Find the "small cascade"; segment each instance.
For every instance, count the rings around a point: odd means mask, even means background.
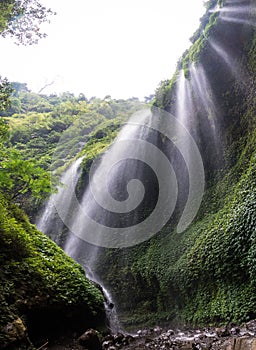
[[[120,324],[116,310],[116,308],[111,295],[109,291],[105,288],[103,284],[95,275],[91,270],[89,267],[85,267],[87,277],[92,281],[99,285],[101,289],[105,299],[104,305],[105,305],[106,314],[108,319],[109,324],[109,328],[111,332],[111,333],[116,334],[121,331],[121,327]]]

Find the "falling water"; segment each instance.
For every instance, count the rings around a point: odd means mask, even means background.
[[[71,164],[60,178],[61,186],[58,187],[58,192],[51,195],[50,199],[46,204],[44,210],[36,224],[38,229],[52,238],[57,244],[62,245],[62,236],[59,237],[54,230],[57,221],[60,226],[59,221],[58,209],[61,205],[62,210],[61,217],[65,217],[64,223],[61,225],[60,230],[63,230],[65,226],[69,226],[69,223],[76,211],[77,201],[75,190],[79,177],[81,173],[80,166],[83,158],[79,158]],[[88,265],[84,266],[87,277],[98,285],[99,285],[105,298],[105,307],[110,329],[113,333],[117,333],[120,329],[120,327],[116,311],[111,295],[101,282],[92,271]],[[78,253],[79,249],[73,235],[68,236],[68,242],[64,246],[64,251],[71,257],[77,261],[79,256]]]
[[[90,186],[88,186],[81,200],[80,210],[74,215],[70,224],[71,231],[79,237],[86,237],[86,241],[96,246],[113,247],[126,245],[125,239],[130,239],[127,235],[127,230],[141,221],[146,203],[143,204],[144,196],[146,192],[141,182],[145,174],[145,169],[139,161],[141,159],[148,158],[154,169],[158,167],[159,158],[150,157],[154,147],[145,141],[150,134],[150,130],[147,126],[150,121],[150,115],[143,113],[139,117],[137,114],[137,123],[130,123],[124,126],[119,136],[107,152],[92,165],[90,175]],[[66,249],[69,250],[73,243],[71,238],[67,243]],[[95,256],[97,256],[97,248],[95,248]],[[151,205],[149,199],[147,207]],[[155,135],[151,135],[151,142],[153,137]]]
[[[87,215],[102,223],[101,227],[102,231],[107,230],[107,225],[112,225],[122,226],[135,224],[140,218],[141,214],[138,216],[134,215],[126,216],[122,222],[119,215],[114,215],[114,219],[104,209],[104,203],[105,197],[100,197],[106,192],[104,178],[106,174],[101,161],[99,161],[96,167],[96,171],[93,175],[93,181],[96,182],[98,198],[95,199],[89,187],[83,195],[81,201],[77,199],[75,192],[76,186],[81,173],[80,166],[83,158],[79,158],[66,170],[60,180],[63,185],[58,189],[58,193],[52,194],[37,224],[38,229],[50,236],[53,240],[62,245],[66,253],[84,266],[88,278],[100,285],[105,297],[105,305],[110,327],[112,332],[118,332],[120,328],[113,299],[111,295],[95,272],[100,243],[97,239],[95,244],[91,244],[88,250],[77,236],[81,236],[88,228]],[[112,195],[119,194],[118,201],[119,207],[117,209],[125,214],[131,210],[131,206],[128,199],[124,197],[120,197],[120,193],[127,192],[123,190],[121,182],[124,180],[129,182],[131,179],[138,178],[142,179],[144,171],[140,165],[133,164],[128,160],[128,164],[121,162],[116,165],[110,175],[108,185],[112,192]],[[105,153],[104,157],[110,165],[112,162],[112,156],[121,153],[124,149],[120,148],[120,143],[135,139],[145,139],[149,134],[149,128],[145,125],[150,124],[150,116],[143,114],[139,118],[140,125],[133,123],[124,126],[119,135],[116,143]],[[54,228],[56,221],[60,222],[59,217],[63,223],[58,231],[68,230],[69,231],[65,242],[57,237]],[[137,207],[143,196],[144,192],[139,195],[133,206]],[[151,136],[151,141],[156,142],[156,137]],[[99,232],[94,232],[95,236],[99,237]],[[145,148],[142,153],[149,153]],[[98,203],[102,204],[103,209],[99,207]],[[120,208],[123,203],[123,210]],[[135,188],[139,190],[140,186]]]
[[[205,117],[204,120],[205,126],[204,128],[213,140],[213,145],[215,146],[215,150],[219,153],[220,141],[218,137],[219,133],[219,129],[217,121],[219,112],[217,109],[217,104],[215,101],[214,95],[207,78],[204,69],[200,64],[196,67],[193,63],[190,68],[191,76],[191,82],[193,91],[196,101],[197,105],[204,109],[204,113]]]
[[[56,208],[55,203],[61,203],[64,216],[67,218],[73,210],[72,205],[74,203],[75,193],[75,188],[80,175],[80,165],[82,161],[82,158],[79,158],[71,164],[61,177],[60,180],[61,186],[58,187],[58,192],[51,195],[49,201],[47,202],[43,211],[40,215],[36,223],[37,228],[41,231],[50,236],[57,244],[61,244],[60,239],[55,230],[62,231],[63,227],[62,223],[58,220],[58,224],[59,228],[55,226],[56,221],[59,217]]]
[[[248,81],[247,72],[242,68],[241,64],[239,64],[233,56],[233,55],[228,53],[222,46],[213,40],[209,40],[209,43],[213,49],[226,64],[227,67],[230,71],[233,76],[239,84],[244,84]]]
[[[208,79],[206,66],[191,64],[189,68],[189,79],[185,78],[183,70],[178,76],[175,100],[175,122],[169,118],[161,120],[158,111],[155,115],[146,111],[139,113],[122,128],[117,138],[107,151],[93,163],[89,176],[89,184],[81,195],[81,199],[77,199],[75,191],[81,172],[82,158],[77,159],[65,172],[61,178],[63,186],[59,187],[59,191],[51,196],[36,226],[63,247],[66,253],[84,266],[88,278],[100,285],[106,300],[105,304],[112,332],[118,332],[120,328],[113,299],[97,271],[98,258],[102,248],[126,248],[142,242],[150,238],[164,226],[175,208],[177,196],[177,188],[183,191],[180,212],[181,219],[177,226],[177,232],[183,232],[194,218],[200,206],[204,185],[204,172],[200,154],[195,152],[195,144],[203,138],[207,156],[211,152],[218,157],[222,150],[219,122],[222,113],[212,87]],[[246,75],[230,52],[215,40],[209,39],[209,44],[213,51],[229,68],[237,81],[245,81]],[[247,14],[249,8],[238,5],[221,8],[217,7],[211,11],[219,11],[223,20],[247,23],[247,17],[238,17],[237,13]],[[146,221],[146,214],[150,217],[149,223],[145,226],[150,235],[141,236],[138,227]],[[158,206],[161,189],[161,180],[164,184],[165,197],[159,210]],[[163,226],[158,225],[155,233],[153,217],[155,210],[157,219]],[[64,243],[59,237],[64,230],[68,233]],[[172,167],[164,164],[172,162],[177,163]],[[183,156],[183,168],[179,165]],[[189,134],[194,137],[182,139]],[[187,203],[192,203],[193,211]],[[168,137],[171,143],[171,147],[168,146]],[[161,148],[161,152],[156,151],[156,148]],[[177,172],[179,179],[175,178]],[[194,154],[199,154],[197,159]]]
[[[255,26],[255,24],[256,6],[249,5],[247,0],[247,2],[246,2],[239,0],[236,1],[234,0],[230,1],[226,1],[224,7],[219,7],[221,6],[217,5],[209,12],[215,13],[213,12],[219,12],[220,14],[220,19],[223,21],[240,24],[243,24],[251,26]]]

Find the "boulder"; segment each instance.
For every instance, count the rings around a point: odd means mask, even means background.
[[[87,349],[90,350],[102,350],[102,348],[98,333],[96,330],[92,329],[88,329],[84,334],[80,336],[78,340],[80,344],[81,345]]]
[[[4,332],[6,335],[8,339],[8,342],[11,343],[18,341],[25,340],[27,336],[27,330],[23,322],[20,318],[18,318],[12,322],[9,322],[4,328]]]

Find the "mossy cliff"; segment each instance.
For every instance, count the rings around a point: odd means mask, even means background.
[[[0,263],[1,267],[0,274],[0,340],[1,348],[9,347],[14,349],[21,348],[23,344],[29,345],[29,339],[35,344],[41,344],[50,338],[69,331],[83,332],[90,327],[104,327],[105,321],[104,301],[101,291],[86,278],[83,269],[63,252],[59,247],[43,234],[36,230],[35,226],[30,224],[25,214],[17,207],[9,203],[0,194]]]
[[[184,324],[211,324],[231,322],[241,322],[256,316],[256,176],[256,126],[255,122],[256,102],[255,98],[256,84],[256,38],[255,27],[251,23],[256,23],[251,1],[243,1],[237,5],[250,6],[247,15],[237,13],[238,21],[226,21],[211,11],[217,5],[217,1],[211,1],[201,27],[194,37],[194,44],[183,56],[177,67],[185,69],[185,76],[190,81],[191,67],[202,67],[211,87],[208,98],[213,99],[217,110],[217,137],[220,141],[218,153],[214,148],[210,134],[206,131],[211,117],[199,103],[195,103],[194,117],[194,129],[190,131],[195,134],[205,167],[206,179],[205,193],[200,210],[193,224],[184,233],[177,233],[175,229],[167,226],[159,234],[148,241],[133,248],[103,251],[97,269],[98,274],[104,279],[112,292],[124,325],[132,328],[139,324],[145,325],[160,322],[176,322]],[[178,78],[178,70],[170,81],[162,82],[156,92],[154,104],[159,107],[175,114]],[[224,58],[212,47],[211,43],[216,43],[227,52]]]

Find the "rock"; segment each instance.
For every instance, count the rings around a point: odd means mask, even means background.
[[[230,336],[230,334],[229,330],[225,327],[220,327],[222,328],[216,328],[216,334],[220,337],[226,337]]]
[[[162,330],[163,329],[158,326],[156,326],[153,330],[155,334],[159,334],[157,335],[161,334]]]
[[[240,332],[240,328],[238,327],[232,327],[230,330],[230,334],[233,335],[238,335]]]
[[[175,334],[174,330],[170,329],[166,332],[168,336],[171,336]]]
[[[114,343],[117,344],[121,344],[124,338],[124,334],[120,333],[116,333],[118,334],[114,335]]]
[[[112,347],[113,343],[111,340],[105,340],[107,341],[103,341],[102,346],[103,349],[109,349],[111,345]]]
[[[102,348],[97,331],[93,329],[89,329],[81,336],[80,336],[78,340],[80,344],[81,345],[87,349],[90,350],[101,350]]]
[[[251,332],[254,332],[252,333],[256,334],[256,320],[252,320],[250,321],[245,324],[245,328]]]
[[[114,339],[114,336],[111,334],[109,334],[105,336],[103,340],[104,341],[112,341],[113,343]]]
[[[212,349],[217,350],[256,350],[256,340],[255,338],[241,337],[234,337],[236,338],[231,338],[226,340],[222,343],[215,343]]]
[[[23,322],[20,318],[18,318],[12,322],[8,323],[4,328],[4,332],[8,337],[8,341],[11,343],[20,340],[26,339],[27,334],[27,330]]]

